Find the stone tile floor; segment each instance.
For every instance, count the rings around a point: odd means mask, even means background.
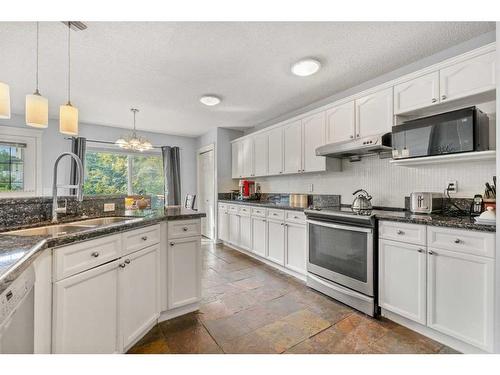
[[[184,353],[335,353],[406,353],[410,354],[425,353],[456,353],[454,350],[386,319],[373,319],[309,288],[302,282],[239,252],[228,247],[203,242],[202,247],[203,254],[202,303],[200,311],[160,323],[148,332],[128,353],[139,354]]]

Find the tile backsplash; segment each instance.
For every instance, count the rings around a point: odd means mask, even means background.
[[[457,180],[458,193],[451,196],[472,198],[476,194],[483,194],[485,182],[492,181],[492,177],[495,173],[495,161],[479,161],[456,164],[450,163],[415,167],[411,168],[391,165],[388,159],[380,159],[376,156],[364,157],[361,161],[352,163],[345,158],[342,162],[342,172],[329,171],[317,173],[308,173],[300,175],[295,175],[254,178],[260,185],[263,192],[299,193],[312,194],[340,194],[342,203],[350,203],[353,198],[352,193],[359,188],[367,190],[373,197],[372,201],[375,206],[396,207],[404,207],[404,200],[411,192],[418,191],[443,192],[449,180]],[[312,183],[313,189],[309,191]]]

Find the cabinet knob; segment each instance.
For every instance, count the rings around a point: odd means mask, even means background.
[[[432,251],[428,251],[429,256],[430,255],[434,255],[435,253]]]
[[[420,253],[423,253],[423,249],[419,248],[417,251]]]
[[[352,135],[350,135],[350,139],[353,139],[355,137]]]
[[[438,102],[437,101],[437,99],[436,98],[432,98],[431,102],[434,103]]]
[[[176,244],[174,242],[170,242],[170,246],[172,247]]]
[[[126,266],[126,264],[124,263],[122,263],[120,264],[119,265],[120,268],[125,268]]]
[[[399,235],[403,235],[404,233],[405,232],[401,230],[397,230],[397,234]]]
[[[459,238],[458,238],[454,240],[454,243],[458,244],[462,242]]]
[[[131,262],[131,260],[130,259],[126,259],[124,262],[127,264],[130,264]]]
[[[360,136],[360,134],[355,135],[359,138]]]
[[[442,95],[441,98],[441,100],[446,100],[447,98],[447,96],[446,95]]]
[[[186,231],[184,232],[188,231],[188,227],[183,227],[183,231]]]
[[[100,255],[99,252],[96,251],[92,253],[91,256],[96,258]]]
[[[144,241],[145,241],[149,238],[146,236],[144,236],[140,238]]]
[[[298,170],[299,174],[302,170],[300,169]]]

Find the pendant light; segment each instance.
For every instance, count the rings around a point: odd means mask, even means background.
[[[48,99],[42,96],[39,91],[39,21],[36,24],[36,88],[35,92],[31,95],[26,95],[25,115],[26,119],[26,125],[37,128],[47,128],[48,124]]]
[[[70,96],[71,78],[71,52],[70,48],[71,42],[70,35],[71,37],[71,22],[68,22],[68,101],[66,105],[60,105],[60,132],[64,134],[75,136],[78,135],[78,109],[71,104]]]
[[[10,91],[9,87],[6,83],[0,82],[0,119],[10,119],[11,115],[10,104]]]
[[[117,140],[115,144],[122,148],[130,150],[143,152],[144,151],[151,150],[153,147],[151,143],[146,139],[136,135],[136,113],[140,111],[134,107],[130,109],[133,114],[133,132],[130,134]]]

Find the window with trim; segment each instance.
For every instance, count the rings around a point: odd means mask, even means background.
[[[103,150],[87,150],[86,154],[85,163],[86,174],[84,186],[84,194],[90,195],[105,194],[113,194],[146,195],[151,196],[151,208],[158,208],[164,206],[164,189],[163,162],[161,154],[148,153],[146,154],[126,153]]]

